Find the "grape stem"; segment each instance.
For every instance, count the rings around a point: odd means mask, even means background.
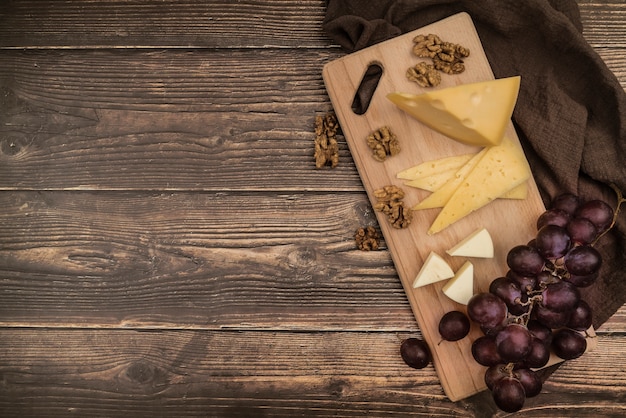
[[[610,187],[615,191],[617,199],[616,208],[615,208],[612,221],[608,228],[607,228],[600,234],[596,238],[591,245],[595,245],[601,237],[605,235],[608,232],[614,227],[616,223],[621,209],[621,205],[626,202],[626,200],[623,196],[621,191],[615,184],[611,183]]]

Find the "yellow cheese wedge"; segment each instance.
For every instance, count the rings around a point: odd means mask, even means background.
[[[398,107],[422,123],[439,132],[449,137],[465,144],[481,146],[498,145],[501,141],[508,125],[517,99],[520,83],[520,76],[511,77],[450,87],[418,95],[406,93],[391,93],[386,96]]]
[[[447,253],[452,256],[474,257],[481,258],[493,258],[494,254],[494,248],[492,239],[487,229],[483,228],[479,228],[450,249],[446,250]]]
[[[462,182],[463,182],[472,170],[478,165],[482,158],[486,155],[488,148],[485,148],[473,156],[465,165],[458,169],[454,176],[445,184],[419,203],[411,208],[414,210],[418,210],[442,207],[446,204]]]
[[[474,211],[484,206],[527,180],[531,174],[530,169],[520,146],[505,137],[500,145],[486,148],[487,152],[449,199],[429,229],[428,234],[435,234]]]
[[[447,282],[442,289],[443,293],[451,299],[460,304],[467,305],[468,301],[473,295],[474,271],[472,262],[466,261],[457,272],[454,277]]]
[[[508,192],[499,197],[501,198],[508,199],[512,199],[523,200],[527,198],[528,194],[528,182],[523,182]]]
[[[447,171],[451,170],[455,170],[459,168],[469,161],[475,154],[465,154],[441,158],[434,160],[426,161],[417,165],[401,171],[397,173],[396,177],[399,179],[411,180],[419,178],[427,177]]]
[[[449,170],[423,177],[419,177],[405,182],[404,184],[408,186],[421,189],[432,192],[440,188],[448,182],[454,175],[458,171],[458,167],[453,169]]]
[[[413,284],[413,288],[417,288],[423,286],[452,278],[454,274],[453,270],[445,260],[435,252],[431,252],[425,261],[424,264],[418,273]]]

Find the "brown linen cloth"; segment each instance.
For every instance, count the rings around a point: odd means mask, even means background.
[[[327,34],[347,51],[352,52],[434,22],[459,12],[470,13],[496,78],[521,75],[521,86],[513,120],[545,204],[553,197],[563,192],[572,192],[585,199],[602,198],[615,208],[616,195],[608,185],[613,184],[626,194],[626,93],[610,70],[583,37],[578,5],[574,0],[385,0],[372,1],[351,0],[329,0],[323,27]],[[590,287],[583,289],[583,298],[592,306],[594,313],[594,327],[598,327],[626,302],[626,204],[624,204],[616,227],[601,239],[596,247],[604,257],[600,278]]]

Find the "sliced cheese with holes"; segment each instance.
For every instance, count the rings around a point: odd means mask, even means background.
[[[446,204],[457,189],[487,153],[488,148],[485,148],[476,154],[463,166],[459,169],[457,171],[452,178],[441,187],[419,203],[412,207],[413,210],[418,210],[442,207]]]
[[[437,233],[476,210],[484,206],[527,180],[531,176],[531,172],[521,147],[505,137],[500,145],[486,148],[487,152],[476,166],[458,187],[438,215],[428,231],[430,235]]]
[[[452,256],[474,257],[481,258],[493,258],[494,254],[494,248],[492,239],[487,229],[483,228],[479,228],[450,249],[446,250],[447,253]]]
[[[520,83],[520,76],[511,77],[450,87],[418,95],[406,93],[390,93],[387,97],[398,107],[422,123],[439,132],[449,137],[465,144],[481,146],[498,145],[501,141],[508,125],[517,99]]]
[[[435,252],[431,252],[426,259],[422,267],[418,273],[413,283],[413,288],[417,288],[423,286],[452,278],[454,276],[454,272],[447,262]]]
[[[474,293],[473,289],[474,277],[474,271],[473,264],[467,260],[457,272],[454,277],[447,282],[442,289],[443,293],[448,297],[459,304],[466,305]]]
[[[412,180],[414,179],[427,177],[447,171],[455,170],[459,168],[469,161],[473,156],[475,154],[464,154],[460,155],[452,156],[433,160],[429,160],[399,172],[396,175],[398,179]]]
[[[512,199],[523,200],[527,198],[528,194],[528,182],[523,182],[508,192],[499,197],[505,199]]]

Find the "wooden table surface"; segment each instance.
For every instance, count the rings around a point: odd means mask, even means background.
[[[0,416],[219,416],[500,416],[485,393],[453,404],[446,398],[432,366],[419,371],[406,367],[398,353],[403,338],[421,335],[387,250],[363,252],[356,249],[352,235],[358,227],[377,223],[344,140],[340,142],[340,164],[335,169],[317,170],[313,161],[314,117],[332,109],[320,75],[324,64],[345,54],[322,33],[323,0],[105,1],[3,0],[0,6],[0,376]],[[528,400],[520,416],[626,416],[626,304],[598,330],[598,350],[562,366],[546,381],[542,395]],[[621,0],[579,0],[586,38],[626,87],[626,4]]]

